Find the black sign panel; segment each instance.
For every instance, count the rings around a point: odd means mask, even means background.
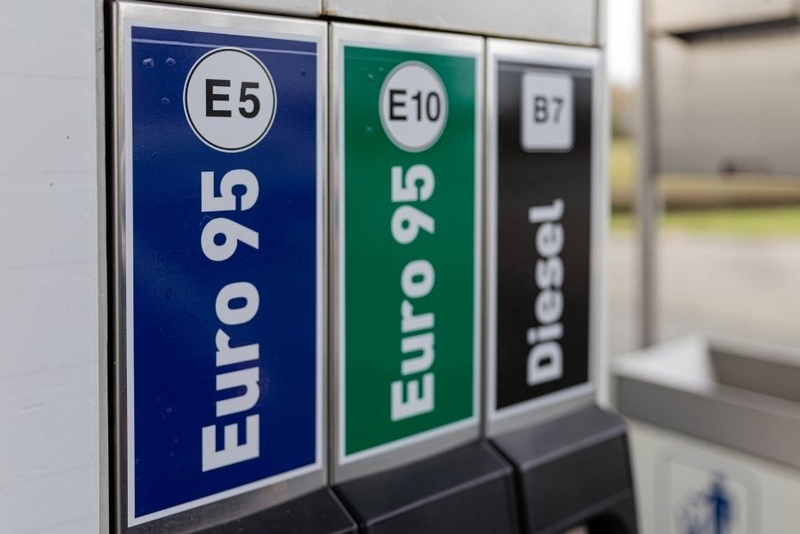
[[[589,381],[591,229],[592,213],[592,70],[584,68],[556,68],[550,66],[499,61],[497,67],[497,161],[495,222],[496,264],[496,361],[495,408],[499,410]]]

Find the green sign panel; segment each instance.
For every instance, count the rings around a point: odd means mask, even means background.
[[[355,459],[414,441],[422,441],[434,431],[476,423],[477,372],[478,246],[479,220],[475,213],[480,199],[478,145],[478,61],[475,57],[344,46],[340,177],[340,285],[342,336],[340,340],[340,390],[343,413],[340,418],[341,460]]]

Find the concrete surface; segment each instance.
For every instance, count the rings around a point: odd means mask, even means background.
[[[657,276],[659,301],[658,335],[661,341],[675,338],[691,332],[719,333],[793,347],[800,347],[800,236],[780,237],[743,237],[662,233],[659,239]],[[628,232],[611,234],[609,253],[609,349],[612,356],[636,349],[639,337],[638,298],[638,250],[636,234]]]

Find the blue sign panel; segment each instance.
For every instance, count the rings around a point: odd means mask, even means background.
[[[128,523],[135,525],[321,468],[320,403],[321,369],[320,306],[322,212],[322,115],[316,38],[272,38],[135,26],[128,31],[126,66],[126,234]]]

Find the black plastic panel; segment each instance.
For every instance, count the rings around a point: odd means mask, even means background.
[[[356,524],[331,490],[326,488],[256,514],[221,525],[200,531],[195,534],[357,534]]]
[[[345,504],[358,522],[363,534],[517,534],[519,529],[511,467],[488,444],[477,442],[417,463],[345,483],[335,488]]]
[[[520,497],[520,506],[523,530],[527,534],[561,534],[574,527],[584,525],[588,527],[590,534],[633,534],[637,533],[634,498],[625,425],[620,417],[593,406],[568,415],[494,440],[495,444],[514,466]]]

